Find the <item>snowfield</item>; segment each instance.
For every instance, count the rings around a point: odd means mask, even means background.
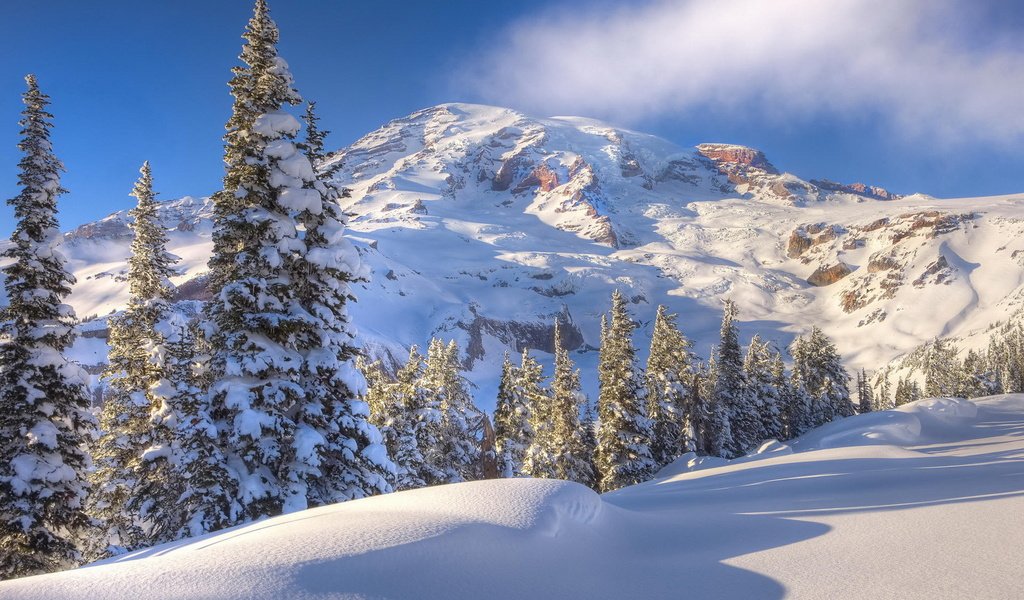
[[[581,485],[561,481],[524,479],[484,481],[408,491],[299,512],[197,538],[160,546],[71,571],[0,583],[1,598],[227,598],[680,598],[928,598],[1024,598],[1020,568],[1024,554],[1024,394],[974,400],[928,399],[893,410],[853,417],[813,430],[788,446],[768,442],[757,453],[731,462],[682,459],[665,468],[656,480],[600,496]]]

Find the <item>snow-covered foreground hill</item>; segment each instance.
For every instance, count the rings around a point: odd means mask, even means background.
[[[879,188],[802,179],[779,170],[759,151],[720,143],[683,148],[656,137],[576,117],[533,118],[505,108],[447,103],[394,120],[333,155],[338,181],[353,191],[343,206],[352,215],[349,232],[372,272],[371,281],[355,289],[360,299],[351,310],[362,343],[375,356],[404,359],[409,344],[424,344],[433,336],[458,339],[479,406],[491,409],[504,350],[551,350],[554,319],[571,320],[566,341],[584,372],[584,388],[594,393],[600,314],[607,310],[612,289],[621,288],[642,326],[636,340],[644,346],[659,302],[681,314],[679,324],[705,357],[717,337],[723,298],[737,301],[743,342],[756,332],[782,346],[817,324],[834,339],[850,367],[873,369],[937,336],[979,334],[979,345],[989,324],[1019,310],[1024,287],[1024,196],[947,200],[918,196],[899,197]],[[130,237],[126,210],[68,233],[65,248],[78,281],[70,300],[80,317],[103,316],[124,306],[128,292],[123,280]],[[169,249],[181,258],[176,284],[181,298],[204,298],[203,278],[211,247],[211,207],[208,200],[188,198],[163,203],[160,219],[169,230]],[[74,355],[94,367],[106,360],[102,318],[86,325]],[[160,166],[153,167],[159,189]]]
[[[484,481],[416,490],[294,513],[195,539],[165,545],[81,569],[0,584],[0,598],[68,598],[408,598],[413,599],[630,598],[923,598],[1024,598],[1020,569],[1024,554],[1024,394],[975,400],[928,399],[899,409],[849,418],[814,430],[788,447],[769,444],[761,453],[727,463],[705,461],[696,470],[679,460],[659,479],[602,496],[574,483],[527,479]]]

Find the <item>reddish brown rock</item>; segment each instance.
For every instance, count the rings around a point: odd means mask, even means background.
[[[536,187],[543,192],[548,192],[558,187],[559,183],[557,173],[550,168],[546,163],[542,163],[532,169],[530,173],[511,191],[515,194],[524,192]]]
[[[810,248],[812,244],[812,240],[801,233],[799,229],[793,231],[789,239],[787,249],[787,256],[790,258],[799,258],[804,252]]]
[[[771,174],[779,174],[778,170],[770,163],[761,151],[746,147],[727,144],[715,144],[708,143],[698,145],[697,149],[699,153],[716,163],[721,163],[729,165],[738,165],[760,169]]]
[[[820,267],[806,280],[812,285],[819,287],[828,286],[844,278],[852,273],[852,269],[844,263],[840,262],[836,264],[826,267]]]

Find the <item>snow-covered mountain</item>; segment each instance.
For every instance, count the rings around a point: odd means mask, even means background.
[[[934,337],[978,332],[1020,307],[1024,273],[1024,195],[943,201],[920,195],[902,197],[868,185],[806,180],[778,170],[760,151],[721,143],[682,148],[660,138],[577,117],[532,118],[507,108],[447,103],[393,121],[331,156],[340,182],[352,191],[343,208],[351,214],[350,234],[373,273],[351,310],[365,347],[375,355],[401,359],[410,343],[426,343],[432,335],[458,339],[481,407],[491,408],[502,352],[527,348],[550,351],[552,323],[559,314],[574,324],[568,341],[592,391],[599,321],[614,287],[623,290],[644,327],[636,340],[644,341],[658,303],[680,313],[680,325],[705,355],[716,338],[723,298],[738,302],[743,337],[758,333],[783,345],[816,324],[832,336],[851,367],[874,368]],[[65,248],[79,281],[70,300],[80,316],[106,315],[124,305],[128,291],[121,281],[129,240],[126,210],[68,232]],[[161,218],[170,231],[170,250],[182,258],[176,282],[182,299],[203,299],[202,275],[211,246],[208,200],[187,198],[164,203]],[[96,365],[104,359],[103,319],[86,324],[76,353],[84,363]]]
[[[600,496],[578,483],[537,479],[504,479],[435,486],[306,510],[147,549],[77,569],[0,583],[0,597],[45,600],[196,598],[229,600],[246,598],[537,599],[711,598],[722,599],[849,599],[1024,598],[1020,568],[1024,530],[1021,459],[1024,448],[1024,394],[975,400],[931,399],[830,423],[785,446],[771,441],[754,454],[732,461],[679,459],[652,481]]]

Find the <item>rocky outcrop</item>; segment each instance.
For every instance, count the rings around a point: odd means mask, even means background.
[[[478,314],[475,307],[470,306],[470,311],[473,316],[472,320],[458,322],[455,326],[468,332],[469,341],[466,350],[466,368],[471,370],[475,362],[485,358],[484,337],[488,335],[513,348],[517,353],[527,349],[536,350],[553,354],[554,350],[554,321],[558,320],[561,326],[562,344],[568,350],[574,350],[583,346],[584,340],[582,333],[572,320],[570,315],[564,310],[548,322],[527,322],[495,319]]]
[[[846,277],[853,272],[852,268],[844,263],[841,262],[827,267],[820,267],[813,272],[807,279],[808,283],[817,287],[827,286],[837,282]]]
[[[715,164],[726,174],[742,172],[750,168],[755,168],[770,174],[779,174],[778,170],[769,162],[762,151],[742,146],[727,144],[705,143],[697,146],[697,151]]]
[[[894,200],[902,198],[902,195],[894,194],[881,187],[869,185],[862,183],[844,184],[824,179],[819,180],[811,179],[810,183],[826,191],[854,194],[868,198],[879,200]]]
[[[531,170],[516,186],[512,191],[513,194],[517,194],[534,189],[544,192],[550,192],[560,185],[557,173],[553,170],[545,163],[540,163]]]

